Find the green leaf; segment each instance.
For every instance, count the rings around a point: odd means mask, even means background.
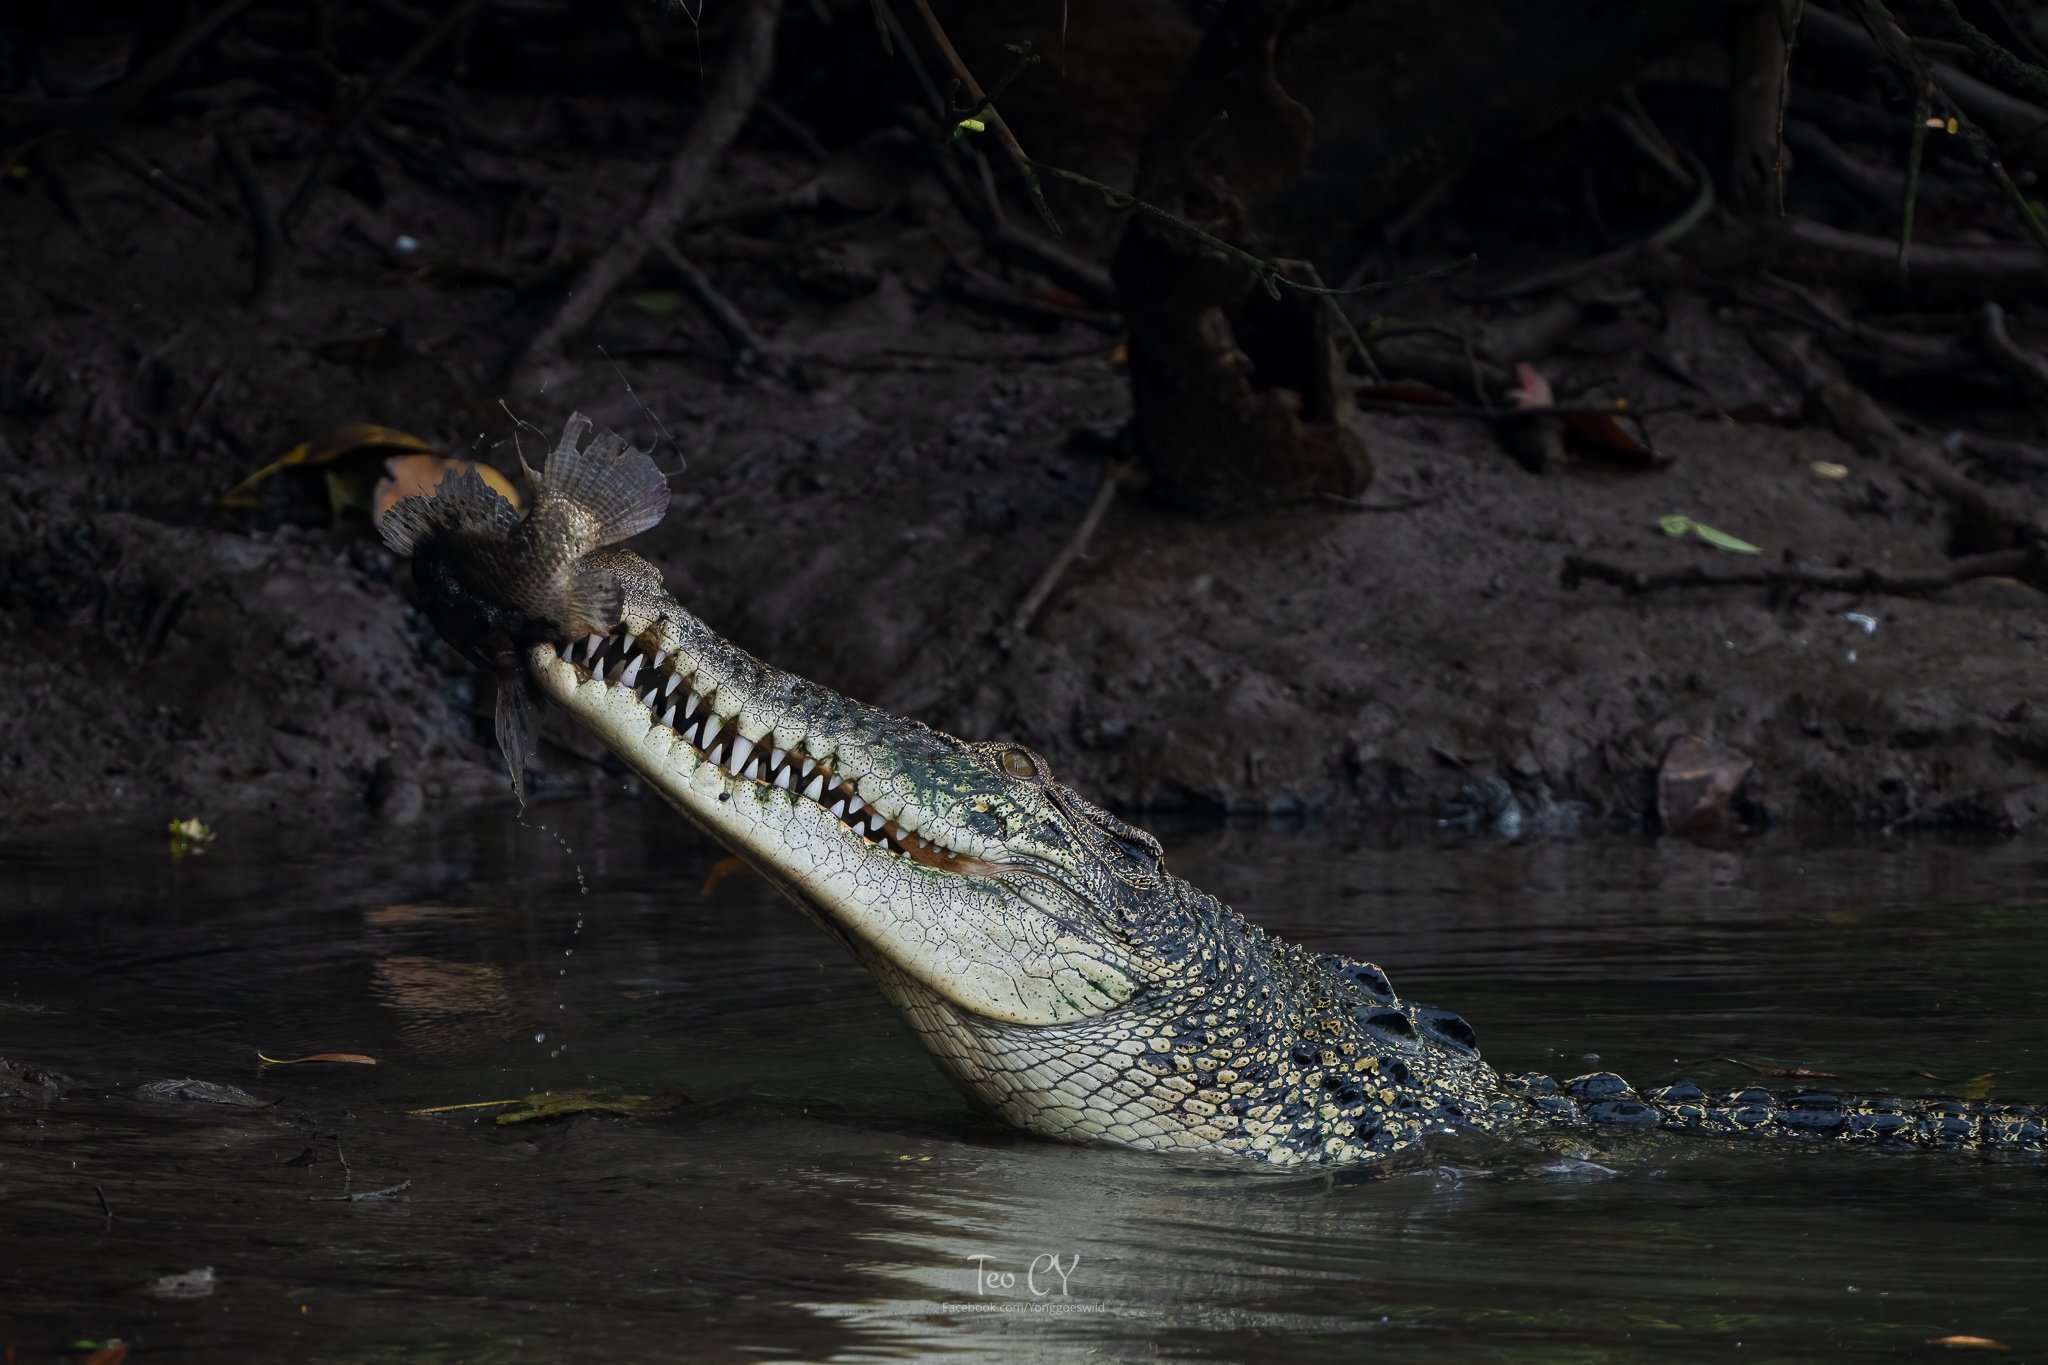
[[[1737,537],[1700,523],[1687,516],[1674,514],[1660,517],[1657,524],[1665,534],[1677,537],[1691,532],[1710,545],[1733,553],[1750,554],[1762,554],[1761,548]]]
[[[1703,540],[1712,545],[1731,552],[1745,554],[1762,554],[1761,548],[1721,531],[1695,522],[1692,526],[1693,531]]]
[[[985,121],[976,117],[962,118],[955,127],[955,137],[964,132],[982,133],[986,131]]]
[[[684,302],[683,295],[673,291],[649,291],[631,295],[630,302],[644,312],[660,315],[672,314],[680,310]]]
[[[499,1126],[567,1117],[582,1114],[600,1114],[624,1117],[643,1117],[670,1112],[689,1102],[680,1095],[601,1094],[593,1091],[566,1091],[529,1095],[518,1107],[497,1115],[495,1121]]]

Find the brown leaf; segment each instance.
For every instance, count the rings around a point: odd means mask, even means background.
[[[1596,412],[1575,411],[1563,414],[1564,422],[1573,435],[1586,445],[1603,452],[1639,459],[1648,455],[1648,447],[1614,416]]]
[[[377,1059],[368,1055],[351,1053],[327,1052],[286,1059],[273,1058],[257,1052],[258,1060],[267,1065],[292,1065],[304,1063],[339,1063],[365,1065],[378,1065]]]
[[[1995,1339],[1970,1335],[1957,1334],[1927,1340],[1926,1344],[1946,1347],[1954,1349],[1973,1349],[2003,1351],[2010,1351],[2010,1347]]]
[[[1804,1067],[1786,1067],[1752,1062],[1730,1056],[1723,1056],[1718,1059],[1747,1069],[1758,1075],[1772,1078],[1817,1079],[1834,1079],[1838,1074]]]
[[[388,451],[431,455],[436,453],[433,447],[419,438],[398,430],[368,423],[351,423],[335,428],[315,439],[293,447],[275,461],[245,478],[221,497],[221,505],[238,508],[253,508],[259,505],[253,490],[257,485],[287,469],[320,467],[366,451]]]
[[[1424,382],[1415,380],[1396,380],[1388,382],[1363,385],[1358,390],[1359,396],[1380,401],[1436,407],[1456,406],[1456,400],[1451,395]]]
[[[117,1340],[108,1343],[84,1359],[81,1365],[118,1365],[126,1359],[131,1349],[130,1343],[125,1340]]]
[[[1518,386],[1509,391],[1507,395],[1516,409],[1527,411],[1546,409],[1555,406],[1554,393],[1548,380],[1530,364],[1523,362],[1514,367]]]
[[[700,889],[700,897],[709,897],[727,878],[737,875],[743,875],[753,870],[740,858],[728,856],[714,863]]]
[[[1753,761],[1735,752],[1715,746],[1694,735],[1677,739],[1668,750],[1658,778],[1658,815],[1667,833],[1705,833],[1726,823],[1729,804],[1753,766]]]

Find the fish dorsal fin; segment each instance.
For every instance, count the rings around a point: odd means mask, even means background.
[[[410,496],[391,507],[378,526],[386,546],[402,556],[412,556],[420,543],[437,531],[455,531],[476,535],[505,536],[518,524],[519,514],[509,501],[489,486],[475,469],[466,469],[446,475],[430,494]]]
[[[580,413],[573,413],[547,463],[542,482],[546,495],[569,499],[595,520],[595,545],[611,545],[653,527],[666,512],[670,497],[669,485],[648,452],[631,449],[623,438],[606,430],[579,449],[580,438],[591,429],[592,420]]]

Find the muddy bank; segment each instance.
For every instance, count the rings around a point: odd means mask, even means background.
[[[1123,806],[1260,811],[1433,812],[1474,779],[1497,774],[1530,803],[1576,800],[1625,825],[1650,806],[1653,770],[1673,739],[1697,733],[1754,757],[1757,800],[1794,819],[2028,827],[2048,809],[2048,627],[2037,591],[1994,577],[1921,598],[1722,587],[1633,595],[1561,578],[1568,554],[1645,568],[1728,565],[1729,552],[1657,529],[1677,513],[1803,561],[1901,571],[1942,566],[1949,533],[1943,506],[1801,414],[1800,395],[1759,355],[1698,266],[1665,256],[1520,303],[1471,305],[1440,281],[1374,304],[1526,348],[1562,394],[1600,385],[1651,411],[1660,461],[1615,462],[1584,453],[1545,474],[1523,467],[1492,424],[1450,414],[1369,409],[1351,419],[1376,471],[1365,498],[1235,518],[1194,519],[1126,490],[1026,635],[1005,626],[1095,496],[1130,405],[1117,324],[1012,271],[996,307],[984,284],[1002,271],[926,176],[884,212],[705,234],[692,252],[738,307],[802,369],[797,385],[734,367],[727,343],[652,270],[609,304],[589,345],[514,391],[492,375],[632,204],[690,113],[654,96],[558,96],[542,104],[483,92],[470,98],[467,199],[388,162],[316,191],[288,264],[259,303],[245,301],[250,247],[80,146],[11,181],[0,251],[18,263],[0,289],[0,811],[13,820],[91,811],[113,821],[418,819],[436,805],[501,792],[480,684],[410,613],[396,567],[357,518],[329,523],[317,477],[254,516],[222,511],[217,495],[286,448],[343,422],[376,420],[515,470],[512,414],[551,430],[575,407],[657,449],[678,493],[669,519],[639,546],[706,620],[767,659],[948,730],[1029,741],[1080,787]],[[745,203],[814,175],[816,160],[765,119],[718,174],[710,208]],[[153,164],[228,193],[195,115],[123,136]],[[556,790],[625,781],[574,735],[556,729],[541,759]],[[254,122],[254,176],[275,202],[298,183],[283,113]],[[1619,320],[1651,330],[1666,366],[1601,348]],[[1105,260],[1116,224],[1075,209],[1071,247]],[[1993,485],[2000,497],[2038,502],[2048,473],[2021,467]],[[1487,263],[1503,275],[1533,261],[1503,241]]]

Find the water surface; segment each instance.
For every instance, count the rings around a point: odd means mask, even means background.
[[[1387,1179],[1301,1177],[1041,1143],[974,1119],[855,966],[752,876],[702,889],[718,855],[651,802],[535,807],[575,852],[490,806],[421,833],[318,846],[231,827],[206,855],[173,862],[154,838],[49,830],[0,851],[0,1055],[68,1076],[60,1102],[0,1101],[0,1341],[26,1362],[58,1359],[77,1340],[137,1339],[137,1358],[497,1361],[1019,1359],[1600,1361],[1944,1356],[1940,1337],[1990,1337],[2013,1359],[2048,1359],[2048,1166],[1669,1137],[1461,1147]],[[1835,1072],[1811,1086],[2048,1099],[2048,858],[2024,844],[1862,843],[1817,850],[1769,839],[1732,851],[1621,841],[1505,846],[1260,828],[1170,830],[1169,865],[1284,934],[1379,961],[1404,994],[1460,1010],[1499,1066],[1752,1083],[1742,1062]],[[498,1125],[499,1107],[415,1115],[422,1108],[588,1090],[687,1098],[665,1114]],[[242,1088],[267,1108],[138,1101],[144,1083],[189,1078]],[[264,1067],[256,1054],[367,1053],[380,1064]],[[209,1295],[158,1298],[154,1281],[211,1266]]]

